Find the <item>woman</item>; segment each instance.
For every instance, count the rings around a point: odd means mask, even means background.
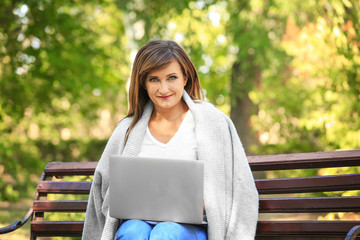
[[[95,172],[89,199],[84,226],[83,239],[115,239],[157,239],[207,239],[211,240],[232,239],[254,239],[258,213],[258,195],[245,153],[234,126],[229,118],[209,103],[205,102],[196,70],[187,54],[179,45],[172,41],[156,40],[148,43],[140,49],[134,61],[129,92],[129,111],[126,117],[122,120],[114,131],[105,148]],[[161,157],[181,159],[192,159],[204,162],[204,209],[206,213],[208,225],[207,230],[200,226],[171,223],[150,224],[140,220],[118,220],[110,217],[108,211],[109,204],[108,187],[109,183],[108,164],[110,155]]]

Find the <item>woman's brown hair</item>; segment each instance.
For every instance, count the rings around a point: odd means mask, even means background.
[[[203,100],[204,96],[196,70],[188,55],[183,48],[174,41],[164,40],[155,40],[149,42],[140,49],[137,54],[134,61],[132,70],[130,87],[129,90],[129,109],[126,117],[132,116],[133,118],[125,138],[125,145],[131,130],[141,117],[144,111],[145,105],[149,99],[147,92],[144,87],[146,78],[150,71],[164,68],[171,62],[175,60],[180,64],[183,75],[188,79],[185,89],[191,98],[195,100]]]

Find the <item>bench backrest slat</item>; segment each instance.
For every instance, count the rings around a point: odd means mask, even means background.
[[[260,199],[260,213],[300,213],[325,212],[356,212],[360,211],[360,197],[321,197],[311,198],[305,197],[303,198],[276,198],[278,199],[270,198],[266,198]]]
[[[65,221],[41,221],[37,222],[32,222],[31,225],[31,231],[36,233],[37,236],[81,236],[83,227],[83,221],[71,221],[73,222]]]
[[[295,221],[291,222],[285,221],[262,221],[258,222],[257,229],[262,234],[257,234],[257,236],[275,235],[277,236],[292,235],[296,235],[299,231],[299,226],[301,226],[301,230],[303,233],[303,235],[324,235],[343,236],[355,225],[359,222],[353,221]],[[80,236],[83,226],[83,222],[39,222],[32,224],[31,228],[39,234],[39,236]]]
[[[354,166],[360,166],[360,149],[355,150],[337,151],[322,152],[304,153],[282,154],[270,155],[252,156],[248,156],[248,160],[251,167],[252,171],[264,171],[275,170],[298,169],[321,168],[337,167]]]
[[[48,212],[85,212],[86,210],[87,202],[89,201],[85,200],[63,200],[57,201],[39,200],[35,200],[33,206],[33,210],[35,211]]]
[[[69,182],[49,181],[40,181],[38,185],[37,190],[39,193],[43,193],[64,194],[89,194],[91,186],[91,182],[82,181],[76,182]]]
[[[93,175],[95,169],[97,165],[97,162],[50,162],[46,167],[44,171],[45,174],[49,176],[63,176],[82,175]]]
[[[272,179],[259,179],[255,180],[256,185],[258,190],[260,194],[273,194],[296,193],[323,192],[330,191],[356,190],[360,189],[360,174],[349,174],[347,175],[337,175],[316,177],[294,178]]]
[[[262,221],[258,222],[257,229],[258,232],[257,236],[271,235],[275,236],[284,235],[296,235],[301,231],[302,235],[325,235],[329,236],[333,235],[338,236],[345,237],[346,234],[351,228],[359,223],[358,221]]]

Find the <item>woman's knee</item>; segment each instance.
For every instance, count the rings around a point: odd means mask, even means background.
[[[123,223],[122,223],[117,232],[115,238],[115,240],[148,240],[151,232],[152,228],[150,225],[143,221],[139,220],[128,220]]]
[[[156,225],[151,232],[150,236],[150,240],[161,240],[165,239],[172,240],[206,240],[207,238],[205,229],[199,226],[190,225],[186,224],[182,224],[171,222],[163,222]]]

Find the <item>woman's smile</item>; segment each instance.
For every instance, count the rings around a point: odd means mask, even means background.
[[[171,98],[174,94],[169,94],[171,95],[162,96],[158,96],[158,98],[160,98],[162,100],[167,100]]]

